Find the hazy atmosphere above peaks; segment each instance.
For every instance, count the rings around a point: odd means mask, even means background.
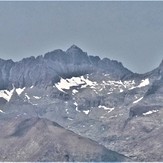
[[[122,62],[125,67],[135,72],[143,73],[149,71],[158,66],[163,58],[163,6],[163,2],[156,2],[149,2],[0,2],[0,58],[7,59],[12,59],[15,61],[20,60],[25,57],[42,55],[49,51],[56,49],[61,49],[66,50],[73,44],[75,44],[90,55],[97,55],[102,58],[107,57],[111,59],[115,59]]]

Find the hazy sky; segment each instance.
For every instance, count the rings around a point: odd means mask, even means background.
[[[111,59],[115,59],[122,62],[124,66],[135,72],[143,73],[149,71],[158,66],[163,58],[163,2],[0,2],[0,58],[7,59],[11,58],[16,61],[28,56],[34,55],[32,56],[42,55],[49,51],[56,49],[61,49],[65,50],[73,44],[75,44],[91,55],[98,55],[101,57],[107,57]]]

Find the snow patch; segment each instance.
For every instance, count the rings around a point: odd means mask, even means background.
[[[123,89],[120,89],[120,92],[123,92]]]
[[[32,105],[37,106],[39,104],[35,104],[31,103]]]
[[[82,111],[78,110],[78,105],[75,101],[74,104],[76,107],[77,108],[75,108],[77,112],[81,112]]]
[[[60,82],[59,82],[56,84],[54,85],[61,91],[68,90],[72,87],[77,86],[82,86],[80,87],[84,88],[88,86],[94,86],[98,83],[90,81],[87,77],[87,79],[84,78],[84,76],[79,76],[81,77],[73,77],[69,79],[65,79],[61,78]]]
[[[82,85],[81,88],[86,88],[88,86],[86,85]]]
[[[87,116],[89,114],[90,110],[83,110],[83,111]]]
[[[12,90],[0,90],[0,97],[1,97],[8,101],[9,102],[12,96],[15,89],[14,87]]]
[[[108,111],[108,113],[109,113],[115,109],[113,108],[107,108],[109,107],[99,105],[98,107],[100,108],[104,108],[103,109]]]
[[[75,101],[74,104],[75,106],[79,106],[78,105]]]
[[[112,115],[114,116],[110,116],[109,119],[116,118],[119,116],[117,115]]]
[[[143,97],[140,98],[132,103],[135,103],[133,104],[137,103],[143,99]]]
[[[65,110],[67,114],[69,114],[68,109]]]
[[[147,79],[142,80],[140,84],[137,86],[135,86],[135,84],[130,88],[128,89],[131,90],[135,88],[139,88],[144,87],[150,84],[148,77]]]
[[[25,97],[29,100],[30,100],[30,97],[26,94],[28,93],[25,93]]]
[[[74,94],[78,93],[78,90],[74,89],[72,91],[73,95]]]
[[[117,91],[123,92],[125,88],[126,89],[131,89],[134,85],[135,87],[135,81],[133,80],[124,81],[124,82],[120,80],[115,81],[117,80],[109,80],[107,81],[102,81],[102,84],[99,85],[103,88],[106,88],[104,87],[109,86],[109,92],[113,92],[115,90],[119,90]]]
[[[135,81],[133,79],[132,81],[130,80],[126,81],[123,81],[125,82],[121,84],[126,88],[131,89],[134,87],[135,83]]]
[[[64,92],[64,93],[66,92],[62,90],[60,85],[55,84],[56,88],[62,92]]]
[[[21,93],[25,90],[25,86],[24,88],[17,88],[16,91],[18,95],[23,94]]]
[[[1,113],[6,113],[1,110],[0,111],[0,112]]]
[[[37,96],[32,96],[36,99],[41,99],[41,97]]]
[[[68,117],[67,119],[71,121],[74,119]]]
[[[141,83],[136,87],[140,87],[138,88],[143,87],[149,85],[149,83],[150,83],[148,78],[146,79],[141,81]]]
[[[158,112],[160,110],[151,110],[153,111],[149,111],[142,114],[145,116],[146,115],[150,115],[150,114]]]

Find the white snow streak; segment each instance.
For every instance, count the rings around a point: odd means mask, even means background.
[[[98,105],[100,106],[97,107],[102,108],[105,110],[108,110],[108,114],[109,113],[115,109],[113,108],[108,108],[105,106]]]
[[[132,103],[135,103],[133,104],[137,103],[143,99],[143,97],[140,98]]]
[[[145,116],[146,115],[150,115],[150,114],[158,112],[160,110],[151,110],[153,111],[149,111],[142,114]]]
[[[41,97],[37,96],[32,96],[36,99],[41,99]]]
[[[30,100],[30,97],[26,94],[28,93],[25,93],[25,97],[29,100]]]
[[[68,117],[67,119],[71,121],[74,119]]]
[[[0,111],[0,112],[1,113],[6,113],[1,110]]]
[[[77,112],[81,112],[82,111],[78,110],[78,105],[75,101],[74,104],[76,106],[76,110]]]

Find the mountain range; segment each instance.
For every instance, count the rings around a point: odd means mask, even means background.
[[[106,58],[101,59],[99,56],[91,56],[75,45],[72,45],[66,52],[59,49],[47,53],[43,56],[25,58],[18,62],[0,59],[0,126],[2,132],[0,134],[0,161],[163,161],[163,143],[162,139],[163,127],[163,60],[157,68],[147,73],[143,74],[134,73],[123,66],[120,62]]]

